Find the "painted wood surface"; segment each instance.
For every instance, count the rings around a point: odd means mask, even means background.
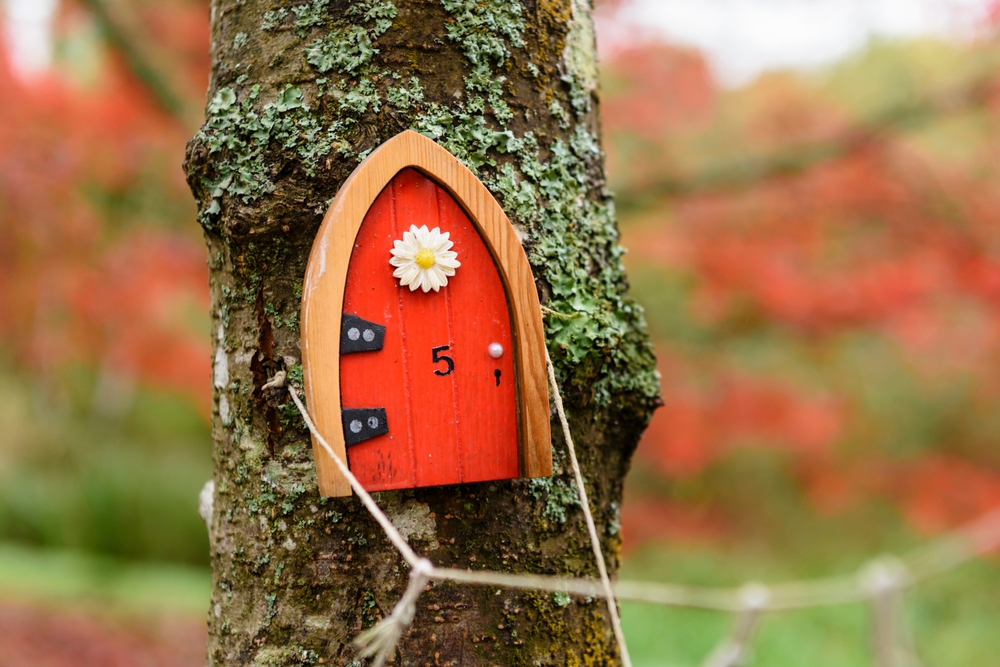
[[[494,262],[477,230],[451,196],[427,177],[411,168],[397,174],[372,205],[359,231],[351,257],[343,311],[386,326],[383,350],[341,355],[341,403],[344,408],[385,407],[388,433],[347,448],[350,469],[369,491],[513,478],[519,475],[515,380],[510,322],[505,292]],[[448,232],[461,266],[441,291],[413,291],[399,285],[388,262],[393,244],[412,224]],[[503,346],[505,353],[495,360],[487,352],[493,342]]]
[[[394,177],[409,166],[434,180],[447,192],[481,238],[493,262],[507,300],[510,344],[501,360],[512,364],[517,436],[518,474],[524,477],[551,476],[552,466],[544,333],[538,299],[531,270],[515,230],[491,194],[456,158],[432,141],[409,130],[391,139],[373,152],[346,181],[331,204],[318,233],[307,268],[303,291],[301,346],[307,402],[317,426],[336,453],[348,460],[341,416],[341,363],[369,354],[340,355],[340,329],[348,286],[348,273],[360,229],[372,205]],[[320,492],[327,496],[351,495],[350,488],[327,454],[313,442]],[[474,431],[489,428],[489,421],[463,423],[464,403],[477,401],[477,387],[468,387],[455,377],[450,390],[457,398],[459,419],[453,436],[461,453],[463,427]],[[456,341],[478,336],[471,322],[454,313],[448,335]],[[405,470],[394,458],[386,464],[397,480],[411,474],[416,481],[419,477],[415,458]],[[470,463],[469,469],[462,468],[463,481],[471,481],[479,463]],[[387,403],[382,399],[373,405],[353,405],[344,407],[377,407]],[[501,372],[501,384],[507,376],[506,368],[496,365]],[[454,279],[458,279],[468,267],[464,262]],[[446,410],[434,419],[446,419]],[[390,415],[390,434],[395,426]],[[403,355],[402,338],[398,354]],[[387,330],[386,347],[391,344]],[[420,341],[425,347],[431,340]]]

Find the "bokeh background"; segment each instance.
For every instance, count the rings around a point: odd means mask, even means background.
[[[906,551],[1000,504],[1000,4],[990,0],[606,0],[597,7],[605,143],[634,295],[644,306],[659,360],[665,402],[638,449],[623,509],[624,577],[721,586],[852,573],[878,554]],[[198,128],[208,71],[208,9],[205,0],[4,0],[0,60],[0,665],[203,665],[203,620],[209,593],[206,537],[196,498],[211,471],[208,289],[204,246],[181,169],[184,143]],[[994,556],[919,587],[909,598],[906,615],[925,665],[983,667],[1000,656],[1000,565]],[[871,664],[870,618],[864,605],[768,617],[755,644],[756,665],[838,667]],[[641,667],[698,665],[732,623],[725,615],[625,604],[622,612],[635,663]]]

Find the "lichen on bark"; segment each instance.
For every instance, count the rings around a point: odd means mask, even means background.
[[[618,506],[629,457],[657,399],[657,379],[640,309],[627,296],[612,202],[605,189],[598,115],[593,30],[587,0],[356,0],[270,1],[218,0],[212,4],[213,66],[204,127],[189,144],[186,167],[208,243],[217,352],[226,365],[226,381],[217,383],[214,421],[216,494],[212,523],[214,585],[209,655],[212,665],[346,664],[355,659],[350,639],[388,613],[406,583],[406,567],[355,500],[318,498],[308,434],[284,391],[263,388],[277,369],[300,383],[298,313],[305,263],[325,208],[351,170],[377,145],[404,129],[417,130],[446,147],[478,175],[503,205],[525,245],[546,311],[547,339],[566,401],[606,552],[614,568],[618,552]],[[560,438],[554,449],[557,471],[551,479],[507,481],[378,494],[380,502],[420,551],[441,565],[593,576],[595,569]],[[399,646],[399,664],[615,664],[615,649],[600,601],[437,584],[423,595],[415,622]]]

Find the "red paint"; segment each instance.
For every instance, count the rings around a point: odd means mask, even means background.
[[[506,295],[494,261],[476,228],[455,200],[433,181],[412,168],[399,172],[371,206],[357,236],[351,259],[343,310],[387,327],[383,350],[341,355],[342,408],[385,407],[389,433],[348,448],[349,466],[367,490],[372,491],[513,478],[519,475],[512,336]],[[437,227],[449,234],[461,265],[440,292],[411,291],[392,276],[390,249],[411,225]],[[454,359],[454,372],[443,377],[433,372],[447,369],[445,362],[432,362],[432,348],[449,345],[442,353]],[[502,358],[493,360],[486,350],[493,341],[504,346]],[[499,387],[494,370],[501,370]]]

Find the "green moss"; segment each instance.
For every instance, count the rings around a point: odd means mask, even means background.
[[[237,196],[247,203],[273,191],[274,187],[265,154],[267,148],[274,142],[286,149],[295,149],[307,174],[314,173],[320,158],[330,153],[338,139],[335,126],[323,128],[305,103],[301,88],[286,85],[274,101],[257,108],[260,87],[256,84],[242,102],[231,88],[220,88],[208,106],[206,123],[194,139],[206,145],[210,154],[214,156],[208,187],[212,203],[202,211],[202,223],[210,226],[210,218],[221,211],[220,201],[224,195]]]
[[[284,647],[274,647],[264,646],[256,653],[250,667],[306,667],[317,664],[319,654],[302,646]]]
[[[492,100],[504,78],[489,71],[489,65],[501,70],[511,56],[507,45],[523,47],[521,8],[517,3],[464,0],[442,0],[442,4],[456,19],[448,28],[448,37],[459,43],[473,71],[466,79],[466,102],[449,108],[433,105],[413,120],[412,127],[442,144],[473,170],[497,166],[496,154],[513,157],[484,181],[498,197],[509,217],[530,231],[530,259],[540,277],[552,288],[548,307],[580,317],[547,319],[548,340],[561,380],[592,389],[590,397],[600,405],[608,405],[616,394],[629,393],[651,402],[658,395],[659,382],[640,307],[628,298],[620,277],[624,274],[611,200],[593,197],[590,174],[600,170],[603,156],[596,139],[582,122],[574,128],[568,144],[558,139],[544,148],[530,130],[519,137],[508,130],[491,128],[483,113],[488,105],[502,125],[510,116]],[[592,48],[592,33],[584,33],[573,41],[574,53],[568,65],[579,65],[583,71],[570,70],[563,78],[569,89],[570,104],[579,119],[590,110],[592,64],[581,51]],[[550,109],[564,127],[569,127],[572,119],[555,98]]]
[[[390,28],[397,13],[396,7],[392,3],[375,0],[364,0],[351,6],[344,14],[343,25],[334,27],[323,37],[315,40],[305,50],[307,62],[322,73],[334,70],[344,74],[356,74],[362,68],[370,63],[379,50],[373,46],[373,42]],[[318,23],[320,19],[314,19],[313,13],[308,13],[308,23],[304,23],[302,19],[296,24],[300,27],[310,27]],[[316,0],[313,5],[324,4],[323,10],[314,13],[321,14],[325,12],[326,0]]]
[[[545,505],[542,511],[543,518],[550,522],[556,522],[562,526],[567,520],[567,509],[580,506],[579,496],[574,485],[568,480],[560,476],[553,476],[548,478],[535,478],[529,480],[529,490],[534,498],[539,499],[545,498]]]
[[[400,111],[404,112],[421,103],[425,97],[418,77],[410,77],[407,85],[397,87],[389,86],[386,96],[387,102]]]
[[[613,204],[608,200],[589,197],[587,174],[603,157],[595,139],[583,125],[577,125],[568,144],[556,139],[549,149],[551,159],[543,162],[531,136],[522,143],[508,142],[517,147],[521,177],[509,166],[500,169],[500,175],[488,182],[510,216],[533,231],[529,257],[551,289],[551,297],[546,305],[553,310],[578,317],[546,317],[550,350],[562,380],[592,387],[592,398],[600,405],[608,405],[614,395],[625,392],[651,399],[658,394],[658,377],[654,371],[651,347],[643,333],[645,326],[640,307],[628,298],[623,283],[622,249],[617,243]]]
[[[505,65],[511,54],[506,43],[518,48],[525,46],[522,35],[524,30],[523,8],[520,3],[507,0],[441,0],[443,7],[454,19],[446,28],[448,38],[461,45],[464,55],[474,67],[492,65],[498,67]]]
[[[282,314],[290,309],[287,308],[279,309],[274,303],[266,303],[264,306],[264,313],[275,328],[286,328],[294,331],[298,331],[299,319],[299,314],[298,310],[291,310],[287,317]]]
[[[380,619],[378,606],[374,595],[370,590],[365,590],[362,594],[361,608],[362,624],[362,629],[369,629],[378,623]]]
[[[303,368],[302,368],[301,364],[297,364],[287,369],[287,380],[296,386],[300,388],[304,386]]]
[[[323,24],[328,10],[329,0],[314,0],[314,2],[296,6],[291,9],[292,13],[295,17],[295,26],[298,33],[301,37],[309,29]]]
[[[285,8],[281,8],[275,11],[269,11],[264,14],[261,26],[262,31],[270,31],[272,30],[282,23],[289,13]]]
[[[267,603],[267,613],[263,622],[263,626],[269,626],[276,614],[276,594],[270,593],[264,596]]]
[[[378,52],[372,45],[372,41],[367,30],[360,26],[352,26],[332,31],[324,38],[315,40],[305,51],[307,62],[321,72],[325,73],[333,69],[346,73],[352,73],[370,62],[372,56]]]
[[[359,116],[364,114],[370,110],[373,113],[379,113],[382,103],[378,87],[375,81],[368,79],[364,79],[351,88],[344,81],[337,87],[342,93],[340,97],[340,108]]]
[[[590,93],[597,88],[599,72],[596,51],[593,47],[595,40],[595,34],[593,18],[585,0],[572,0],[572,11],[571,28],[566,38],[563,55],[566,71],[563,81],[570,84],[572,103],[574,109],[590,111]]]

